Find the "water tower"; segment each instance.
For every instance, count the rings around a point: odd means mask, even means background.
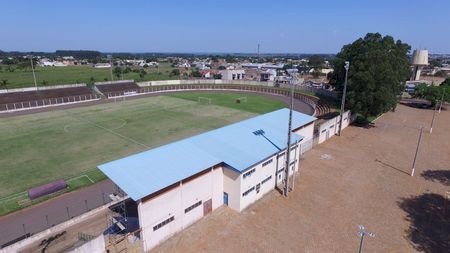
[[[428,65],[428,50],[420,49],[422,50],[414,50],[413,55],[411,60],[411,64],[413,68],[413,71],[411,75],[411,81],[415,81],[420,80],[420,77],[421,71],[423,67]]]

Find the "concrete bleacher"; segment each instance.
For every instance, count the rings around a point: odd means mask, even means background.
[[[96,87],[101,93],[107,97],[113,97],[131,95],[136,94],[141,92],[141,87],[136,84],[133,80],[128,80],[124,81],[120,81],[103,83],[95,83]]]
[[[10,111],[38,107],[75,102],[79,102],[89,100],[96,99],[97,97],[92,91],[89,87],[83,86],[73,87],[38,90],[30,91],[14,92],[0,93],[0,111]]]

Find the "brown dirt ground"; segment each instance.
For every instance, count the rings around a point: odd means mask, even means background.
[[[436,115],[432,134],[428,133],[433,111],[413,108],[399,105],[396,112],[389,112],[377,120],[374,128],[348,127],[341,137],[334,137],[308,152],[301,163],[300,174],[297,178],[295,191],[285,198],[274,191],[241,213],[237,213],[225,207],[220,208],[212,214],[171,238],[156,248],[151,252],[339,252],[357,252],[359,246],[358,225],[362,224],[370,231],[376,233],[376,237],[365,239],[364,252],[417,252],[406,234],[411,225],[407,218],[407,214],[398,206],[403,198],[408,198],[425,193],[434,193],[444,196],[449,187],[442,183],[425,180],[421,173],[427,170],[450,170],[450,111],[443,111]],[[421,125],[425,127],[414,178],[409,175]],[[331,155],[331,159],[320,159],[323,154]]]

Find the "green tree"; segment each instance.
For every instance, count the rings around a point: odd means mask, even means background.
[[[139,75],[141,79],[142,80],[147,73],[145,70],[141,69],[139,73]]]
[[[180,74],[180,73],[179,69],[173,69],[170,73],[170,75],[175,76],[179,76]]]
[[[308,65],[313,68],[321,68],[322,65],[324,61],[323,60],[321,56],[317,55],[311,55],[309,58],[309,60]]]
[[[222,79],[222,74],[214,74],[213,77],[215,79]]]
[[[120,78],[120,77],[122,74],[122,69],[119,67],[115,67],[113,70],[114,75],[118,78]]]
[[[450,85],[433,86],[433,85],[429,86],[425,84],[420,84],[416,86],[416,89],[414,93],[414,97],[419,98],[421,98],[430,101],[433,107],[434,106],[441,101],[442,97],[443,94],[444,96],[444,100],[448,102],[450,102]]]
[[[202,74],[198,71],[200,70],[195,69],[191,72],[191,76],[194,77],[202,77]]]
[[[383,36],[378,33],[368,33],[366,36],[355,41],[351,44],[345,45],[337,55],[334,62],[335,69],[330,84],[334,85],[336,89],[342,91],[345,77],[344,61],[350,61],[350,67],[348,75],[348,81],[346,103],[346,108],[350,109],[354,112],[359,113],[367,119],[370,116],[375,116],[390,110],[394,110],[399,100],[399,96],[404,89],[404,82],[408,79],[410,72],[407,54],[410,50],[410,45],[403,43],[399,40],[395,41],[393,37],[389,36]]]
[[[444,81],[444,82],[441,83],[440,86],[449,86],[450,88],[450,78],[446,78]]]
[[[220,65],[222,66],[218,66],[218,70],[225,70],[226,68],[227,67]]]
[[[8,80],[7,79],[3,79],[2,81],[1,79],[0,86],[3,88],[1,89],[6,89],[7,91],[7,86]]]

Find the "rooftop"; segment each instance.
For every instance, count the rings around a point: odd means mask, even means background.
[[[146,196],[195,174],[220,163],[225,163],[231,168],[241,173],[254,165],[286,148],[286,134],[289,109],[281,109],[276,111],[255,117],[191,137],[114,161],[99,166],[97,167],[134,200],[138,200]],[[294,111],[292,122],[293,130],[316,120],[314,117]],[[292,142],[300,141],[303,137],[293,133]],[[259,130],[264,134],[260,135],[253,134]]]

